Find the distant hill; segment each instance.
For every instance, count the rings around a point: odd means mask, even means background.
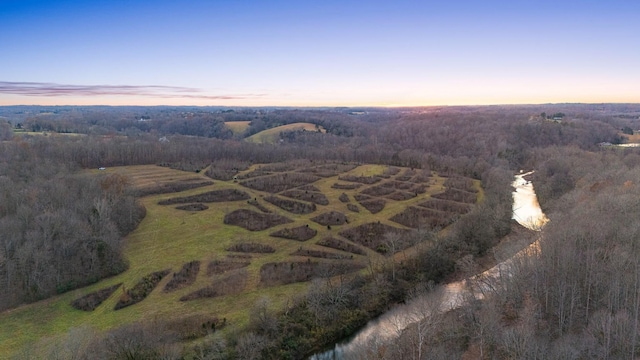
[[[233,133],[234,135],[238,135],[243,133],[248,129],[251,122],[252,121],[226,121],[225,124]]]
[[[277,142],[279,138],[279,134],[282,132],[299,131],[301,130],[317,132],[316,124],[309,123],[299,122],[276,127],[262,131],[251,136],[246,138],[247,141],[257,143],[273,143]],[[319,127],[320,132],[326,132],[325,128]]]

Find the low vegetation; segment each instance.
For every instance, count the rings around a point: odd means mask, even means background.
[[[141,279],[132,289],[123,289],[123,293],[113,310],[118,310],[138,303],[146,298],[155,288],[162,279],[162,278],[170,273],[170,269],[160,271],[149,274]]]
[[[116,291],[123,284],[121,283],[115,285],[93,292],[74,300],[71,304],[75,309],[86,311],[93,311]]]
[[[317,230],[311,228],[307,225],[293,228],[284,228],[280,230],[271,233],[270,236],[283,238],[292,240],[301,241],[306,241],[316,236]]]
[[[193,211],[203,211],[209,209],[209,207],[208,206],[201,203],[196,203],[194,204],[181,205],[174,208],[178,209],[176,210]]]
[[[293,222],[293,220],[278,214],[262,213],[258,213],[254,211],[245,209],[237,209],[224,217],[224,224],[239,226],[251,231],[261,231],[275,226]]]
[[[317,223],[325,226],[330,225],[342,225],[348,223],[348,219],[343,213],[335,211],[323,213],[310,219]]]
[[[166,284],[164,288],[164,292],[171,292],[192,285],[195,281],[200,269],[200,261],[196,260],[197,261],[192,261],[183,265],[182,269],[178,272],[174,272],[170,281]]]
[[[288,284],[298,282],[305,282],[315,278],[329,278],[338,275],[350,273],[358,270],[364,268],[364,265],[348,262],[335,263],[331,262],[319,262],[307,261],[305,262],[286,262],[268,263],[262,266],[260,270],[260,284],[263,286],[272,286],[284,284]]]
[[[389,251],[390,236],[387,234],[394,234],[393,241],[398,242],[393,246],[397,252],[398,251],[410,246],[411,244],[407,236],[403,236],[408,232],[405,230],[381,223],[368,223],[353,228],[341,231],[339,234],[353,242],[364,246],[381,253],[385,253]]]
[[[282,192],[281,195],[287,197],[313,203],[319,205],[328,205],[329,201],[324,194],[315,191],[303,190],[298,190],[295,189]]]
[[[250,265],[250,262],[246,261],[235,261],[223,259],[219,260],[214,260],[210,262],[207,267],[207,276],[218,275],[223,274],[229,271],[244,268]]]
[[[318,250],[312,249],[307,249],[301,248],[290,254],[293,256],[313,257],[317,258],[330,259],[352,259],[354,255],[349,255],[337,253]]]
[[[235,189],[222,189],[220,190],[215,190],[203,193],[185,197],[179,197],[163,200],[158,202],[159,205],[166,205],[181,204],[199,202],[209,203],[216,202],[238,201],[250,199],[250,195],[243,191]]]
[[[257,243],[250,243],[244,242],[242,243],[237,243],[226,249],[228,251],[236,252],[253,253],[274,253],[276,249],[271,246]]]
[[[314,212],[316,209],[316,204],[303,202],[287,199],[272,195],[264,197],[264,200],[282,209],[294,214],[308,214]]]
[[[240,293],[245,289],[248,276],[247,270],[243,269],[232,271],[224,277],[215,279],[212,284],[213,285],[198,290],[180,298],[180,301],[187,301],[206,298],[212,298]]]
[[[347,241],[338,238],[332,237],[327,237],[317,242],[317,244],[322,246],[331,248],[359,255],[364,255],[365,251],[360,247],[353,244]]]

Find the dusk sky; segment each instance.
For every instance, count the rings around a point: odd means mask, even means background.
[[[32,104],[49,105],[202,105],[245,106],[407,106],[584,102],[640,102],[640,0],[574,0],[538,1],[528,0],[352,1],[346,0],[300,1],[174,1],[156,0],[60,1],[0,0],[0,105]]]

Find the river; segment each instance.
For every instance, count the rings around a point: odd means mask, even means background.
[[[445,312],[459,307],[470,287],[466,283],[471,280],[477,285],[474,290],[475,298],[482,297],[482,293],[504,274],[512,264],[514,258],[538,249],[538,241],[536,241],[513,256],[480,274],[473,276],[472,278],[439,286],[425,294],[418,297],[405,304],[397,306],[370,322],[350,339],[335,345],[334,349],[312,356],[309,360],[340,359],[346,359],[364,347],[377,346],[391,341],[400,336],[401,332],[408,326],[429,317],[431,311]],[[524,178],[534,172],[516,174],[513,184],[513,219],[523,226],[531,230],[540,231],[548,220],[539,205],[532,183]]]

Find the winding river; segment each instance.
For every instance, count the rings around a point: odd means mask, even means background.
[[[478,297],[507,271],[514,259],[522,255],[538,249],[538,241],[535,241],[512,257],[483,272],[468,279],[439,286],[426,294],[418,297],[403,305],[397,306],[369,323],[349,340],[335,345],[334,349],[312,356],[309,360],[340,359],[349,358],[351,354],[357,353],[362,347],[377,346],[389,342],[400,336],[401,332],[408,326],[429,317],[431,309],[440,312],[445,312],[461,306],[464,297],[470,291],[467,282],[471,281],[478,286],[473,287],[474,296]],[[524,178],[533,172],[517,174],[513,183],[513,218],[523,226],[531,230],[540,231],[548,219],[539,206],[533,184]]]

